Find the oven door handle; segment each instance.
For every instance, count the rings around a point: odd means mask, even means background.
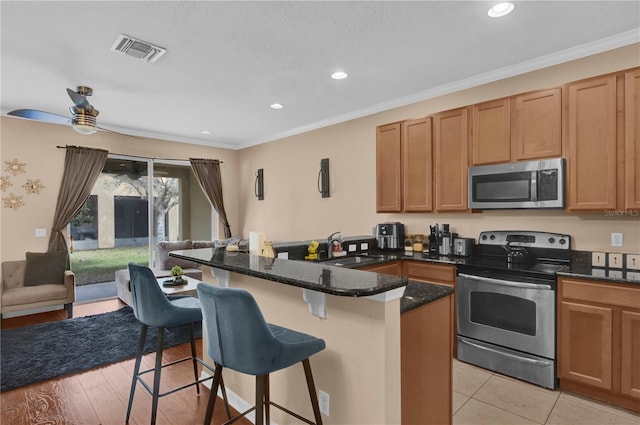
[[[552,289],[551,285],[541,284],[537,284],[498,279],[491,278],[465,274],[459,274],[459,278],[460,277],[467,279],[505,286],[526,289],[550,290]]]
[[[481,350],[487,351],[492,353],[496,353],[502,356],[510,357],[516,359],[516,360],[525,362],[540,366],[544,366],[548,365],[548,362],[537,360],[519,356],[502,351],[495,350],[495,349],[474,343],[465,338],[460,337],[460,341],[466,344],[474,347]]]

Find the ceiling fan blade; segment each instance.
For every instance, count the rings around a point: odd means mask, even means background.
[[[23,118],[46,122],[56,124],[67,125],[71,125],[71,119],[63,116],[48,112],[30,109],[20,109],[8,112],[7,115]]]
[[[142,137],[137,136],[123,133],[116,131],[103,128],[99,126],[96,126],[97,129],[101,131],[109,132],[117,134],[128,137],[134,138],[140,140],[144,140],[144,138]]]
[[[67,87],[67,92],[70,97],[74,103],[76,107],[88,110],[92,109],[92,105],[87,101],[86,97],[68,88]]]

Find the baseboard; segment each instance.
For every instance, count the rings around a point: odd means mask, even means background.
[[[226,388],[227,397],[229,405],[231,406],[239,412],[243,412],[253,407],[253,403],[249,403],[241,397],[232,391]],[[245,416],[249,421],[255,424],[255,413],[252,411]],[[203,370],[200,375],[200,379],[204,379],[212,376],[212,375]],[[212,385],[213,380],[209,380],[205,382],[202,384],[210,390]],[[222,398],[222,393],[220,389],[218,391],[218,397]],[[279,425],[271,419],[270,424],[273,425]]]
[[[59,304],[61,305],[56,305],[40,307],[31,309],[14,311],[8,312],[2,312],[2,318],[11,318],[40,313],[58,310],[64,309],[64,304]]]

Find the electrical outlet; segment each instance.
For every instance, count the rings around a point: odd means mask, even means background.
[[[330,398],[329,394],[321,390],[319,390],[319,401],[318,399],[320,412],[327,416],[329,416],[330,406]]]
[[[592,255],[592,266],[597,267],[606,267],[606,254],[601,252],[593,252]]]
[[[360,247],[362,251],[367,251],[368,249],[368,243],[366,242],[364,242],[360,244]]]
[[[604,269],[592,268],[592,270],[591,275],[595,277],[606,277],[606,270]]]
[[[619,279],[623,279],[623,274],[622,270],[610,270],[608,276],[608,277],[613,278]]]
[[[622,247],[623,245],[623,234],[621,233],[611,233],[611,246],[614,247]]]
[[[640,270],[640,254],[627,254],[626,259],[627,259],[626,263],[626,267],[627,269]]]
[[[609,253],[608,256],[608,264],[610,268],[623,268],[623,254],[619,253]]]
[[[635,280],[640,281],[640,272],[627,272],[627,279],[631,280]]]
[[[349,244],[348,247],[348,252],[355,252],[357,248],[357,245],[355,244]]]

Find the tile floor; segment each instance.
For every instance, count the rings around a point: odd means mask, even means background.
[[[554,391],[530,384],[461,362],[454,359],[453,396],[453,425],[526,425],[530,424],[559,425],[640,425],[640,415],[626,410],[558,390]]]

